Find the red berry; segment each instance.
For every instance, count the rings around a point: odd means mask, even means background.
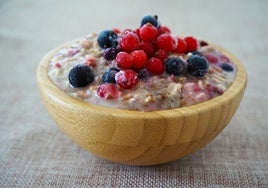
[[[164,71],[164,65],[163,61],[158,58],[152,57],[152,58],[148,60],[146,68],[147,68],[147,69],[150,73],[158,75],[158,74],[162,74]]]
[[[119,86],[125,89],[130,89],[134,87],[137,84],[138,80],[138,74],[132,70],[122,70],[117,73],[116,72],[115,79],[116,81]]]
[[[168,53],[164,50],[160,49],[155,53],[155,57],[160,59],[164,61],[164,60],[168,58]]]
[[[124,69],[130,69],[132,67],[133,63],[133,61],[131,55],[126,52],[121,52],[123,51],[119,52],[116,56],[116,60],[118,67],[120,67]]]
[[[145,52],[143,51],[145,50],[136,50],[134,51],[130,54],[132,58],[133,62],[133,68],[138,69],[144,68],[146,64],[147,60],[147,56]]]
[[[116,28],[114,28],[113,31],[114,33],[119,34],[120,34],[120,29]]]
[[[155,39],[157,37],[158,33],[157,28],[150,23],[148,23],[144,25],[139,29],[139,35],[142,40],[147,41],[151,41]]]
[[[135,50],[138,49],[138,48],[140,44],[140,40],[138,36],[136,36],[138,35],[132,32],[126,31],[121,37],[119,43],[120,47],[125,51],[130,52]]]
[[[186,42],[183,40],[185,39],[177,38],[178,44],[176,49],[175,52],[180,53],[186,53]]]
[[[198,47],[198,43],[197,39],[192,36],[188,36],[184,38],[184,40],[186,43],[186,50],[187,52],[196,51]]]
[[[175,48],[176,50],[177,44],[177,39],[170,34],[166,33],[162,34],[157,38],[157,45],[159,49],[162,49],[168,52],[173,51]]]
[[[210,53],[206,54],[205,55],[206,60],[207,59],[209,63],[215,64],[218,63],[218,58],[212,54],[208,54]]]
[[[114,99],[118,98],[119,94],[119,92],[115,84],[108,83],[104,83],[106,84],[103,84],[98,87],[97,94],[100,97],[106,99]]]
[[[158,35],[160,35],[166,33],[171,33],[170,29],[168,27],[164,26],[160,26],[158,29]]]
[[[152,42],[146,41],[142,41],[140,45],[140,49],[145,51],[145,52],[147,55],[147,57],[152,57],[154,55],[155,51],[154,47],[153,46]]]

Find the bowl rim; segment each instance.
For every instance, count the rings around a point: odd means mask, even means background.
[[[51,80],[48,75],[48,66],[51,59],[54,54],[61,49],[71,45],[75,42],[82,39],[76,39],[62,44],[48,52],[42,59],[38,66],[37,71],[37,81],[39,89],[46,93],[50,95],[50,97],[65,105],[72,106],[79,109],[83,109],[83,111],[91,112],[93,109],[95,114],[96,113],[104,115],[110,114],[114,116],[119,116],[137,119],[155,119],[164,117],[167,118],[173,118],[178,117],[179,114],[183,115],[190,114],[196,114],[198,111],[209,110],[214,106],[217,106],[226,103],[237,95],[242,93],[243,95],[247,82],[247,75],[245,66],[231,53],[223,48],[217,45],[213,44],[209,42],[209,45],[218,50],[231,59],[236,66],[237,70],[234,82],[231,85],[222,95],[218,96],[203,102],[188,106],[162,110],[150,111],[140,111],[120,109],[109,107],[107,107],[89,103],[73,97],[69,95],[56,86]],[[56,96],[53,94],[55,93],[59,94]]]

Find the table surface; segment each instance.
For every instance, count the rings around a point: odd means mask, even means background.
[[[268,79],[268,35],[267,12],[268,0],[237,0],[213,1],[205,0],[195,1],[177,0],[163,1],[158,0],[136,1],[106,1],[102,0],[94,1],[81,0],[78,4],[70,0],[48,0],[44,1],[28,0],[0,0],[0,7],[0,102],[0,187],[181,187],[268,187],[268,95],[268,87],[266,83]],[[229,124],[210,144],[193,154],[171,163],[157,166],[145,167],[129,166],[110,162],[96,157],[82,149],[67,138],[57,127],[48,114],[40,98],[36,82],[36,70],[39,62],[46,52],[64,42],[85,35],[90,32],[114,28],[133,28],[138,26],[142,15],[149,14],[158,14],[162,24],[169,26],[173,32],[185,35],[190,34],[220,45],[233,53],[245,64],[248,74],[248,84],[244,97],[238,110]]]

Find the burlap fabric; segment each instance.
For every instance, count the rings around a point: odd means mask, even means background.
[[[268,1],[262,0],[189,1],[162,1],[158,0],[136,1],[106,1],[102,0],[94,1],[80,1],[48,0],[44,1],[26,0],[0,0],[0,144],[0,187],[171,187],[268,187],[268,107],[268,61],[268,36],[267,13]],[[154,13],[158,14],[163,24],[170,26],[173,32],[184,34],[191,34],[218,44],[230,50],[246,65],[248,72],[248,86],[243,101],[233,119],[220,135],[208,145],[199,151],[178,161],[158,166],[144,167],[129,166],[112,163],[96,157],[77,146],[61,133],[46,111],[40,99],[36,84],[35,72],[41,58],[50,49],[68,40],[85,35],[89,32],[115,27],[122,28],[138,26],[141,16],[147,13]]]

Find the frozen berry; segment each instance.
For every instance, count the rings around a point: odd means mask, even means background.
[[[178,37],[177,40],[177,44],[178,42],[177,47],[175,50],[175,52],[180,53],[186,53],[186,42],[184,41],[185,40]]]
[[[151,41],[155,39],[157,37],[158,33],[157,28],[151,24],[149,23],[148,23],[144,25],[139,29],[139,35],[142,40],[147,41]]]
[[[71,69],[68,75],[68,78],[71,85],[76,88],[83,87],[87,86],[88,85],[93,82],[94,78],[94,73],[92,69],[88,66],[83,64],[79,64]]]
[[[209,63],[215,64],[218,63],[218,57],[210,53],[206,53],[208,54],[205,54],[205,58],[207,59]]]
[[[208,61],[202,56],[194,55],[192,55],[187,59],[188,65],[187,64],[188,72],[193,76],[200,77],[204,76],[207,72],[209,67]]]
[[[101,47],[99,48],[105,49],[111,47],[116,47],[118,43],[117,39],[118,39],[117,35],[114,31],[110,30],[105,30],[101,32],[100,32],[97,39],[98,45]]]
[[[193,52],[189,52],[193,55],[203,56],[203,54],[198,51],[191,51]]]
[[[168,52],[173,51],[175,48],[176,50],[177,44],[177,39],[170,34],[166,33],[162,34],[157,38],[157,45],[159,49],[162,49]]]
[[[118,53],[122,50],[118,47],[110,47],[112,48],[108,48],[104,50],[103,57],[108,61],[110,61],[116,58],[117,53]]]
[[[234,70],[234,69],[230,64],[226,63],[223,63],[219,66],[225,71],[230,72]]]
[[[131,52],[137,49],[138,49],[138,48],[140,44],[140,40],[136,33],[130,32],[125,32],[121,37],[119,43],[120,46],[124,51]]]
[[[165,62],[165,68],[167,73],[171,75],[180,76],[184,71],[185,67],[184,66],[184,62],[179,58],[172,57],[168,58]]]
[[[125,52],[121,51],[123,52],[119,52],[116,57],[116,61],[119,68],[120,67],[124,69],[130,69],[132,67],[133,63],[133,61],[131,55],[129,53]]]
[[[160,59],[164,61],[164,60],[168,58],[168,54],[165,50],[159,49],[157,52],[156,50],[155,57]]]
[[[117,73],[116,72],[115,79],[116,81],[119,86],[125,89],[130,89],[134,87],[137,84],[138,80],[138,74],[132,70],[122,70]]]
[[[156,75],[162,74],[164,71],[164,65],[163,61],[158,58],[153,57],[149,59],[147,63],[147,66],[146,67],[149,72]]]
[[[201,40],[199,43],[201,47],[206,46],[209,44],[205,41]]]
[[[155,16],[147,15],[143,17],[141,21],[141,26],[143,26],[145,24],[150,23],[156,27],[158,27],[159,23],[158,24],[157,16]]]
[[[148,41],[141,41],[140,48],[142,50],[144,50],[147,55],[147,57],[152,57],[154,55],[155,51],[154,47],[152,42]]]
[[[132,67],[133,65],[133,68],[138,69],[144,68],[146,64],[147,60],[147,56],[145,52],[143,51],[145,50],[136,50],[134,51],[130,54],[132,58],[133,63]]]
[[[100,85],[97,90],[97,95],[102,98],[107,99],[114,99],[118,98],[119,94],[119,92],[116,85],[114,84],[109,83],[105,83],[105,84]]]
[[[192,36],[188,36],[184,38],[184,40],[186,43],[186,50],[187,52],[196,51],[198,47],[198,43],[197,39]]]
[[[141,69],[138,73],[138,78],[141,79],[146,79],[150,77],[150,74],[147,69]]]
[[[107,69],[103,75],[102,77],[102,81],[105,83],[116,83],[115,79],[115,75],[118,71],[119,73],[119,69],[115,68],[109,68],[111,69]]]
[[[171,32],[169,28],[165,26],[162,26],[158,28],[158,35],[160,35],[166,33],[171,33]]]

